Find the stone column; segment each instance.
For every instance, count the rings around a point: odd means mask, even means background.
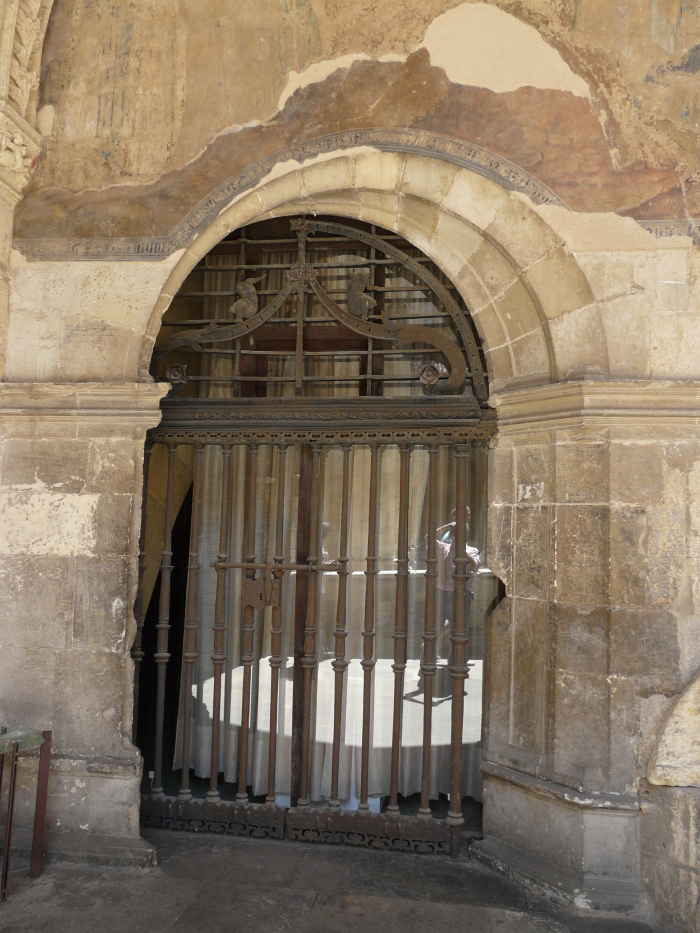
[[[139,789],[143,760],[131,741],[133,671],[130,650],[135,631],[133,606],[138,575],[138,552],[143,448],[146,431],[160,420],[159,403],[166,387],[152,384],[0,384],[0,571],[3,593],[0,605],[0,722],[53,730],[53,751],[49,795],[50,848],[66,857],[77,852],[113,862],[148,862],[153,854],[139,835]],[[19,828],[18,845],[22,846],[22,828],[31,826],[36,761],[23,759],[16,822]]]
[[[698,623],[692,615],[691,582],[700,573],[700,553],[695,532],[700,506],[700,385],[692,382],[574,382],[504,393],[491,400],[498,410],[499,433],[489,455],[489,566],[506,584],[507,596],[491,617],[489,636],[489,714],[485,765],[485,840],[479,847],[483,856],[513,865],[530,875],[602,907],[626,907],[637,902],[642,891],[640,793],[650,751],[644,747],[645,721],[684,686],[698,662]]]

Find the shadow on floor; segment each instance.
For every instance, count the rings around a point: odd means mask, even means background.
[[[461,855],[458,859],[279,841],[150,830],[143,834],[158,850],[159,866],[148,873],[125,869],[51,865],[39,879],[30,882],[27,868],[16,863],[9,899],[0,906],[0,930],[16,933],[212,933],[350,933],[425,933],[431,929],[446,933],[653,933],[645,922],[567,911]]]

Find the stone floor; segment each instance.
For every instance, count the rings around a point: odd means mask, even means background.
[[[349,848],[148,830],[144,835],[158,848],[159,866],[148,873],[124,869],[50,865],[39,880],[29,881],[27,869],[18,864],[12,874],[10,898],[0,906],[0,930],[15,933],[199,933],[370,933],[546,933],[651,933],[652,928],[643,922],[565,911],[461,855],[459,859],[369,851]]]

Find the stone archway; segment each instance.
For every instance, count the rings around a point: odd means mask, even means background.
[[[140,378],[145,379],[161,317],[187,274],[215,243],[243,224],[290,213],[323,213],[356,218],[396,231],[428,255],[458,287],[472,313],[485,347],[492,392],[525,385],[539,385],[591,374],[604,375],[608,368],[605,335],[591,287],[583,273],[554,230],[539,216],[524,196],[507,191],[495,182],[465,168],[421,155],[389,153],[362,147],[315,158],[301,164],[292,162],[278,164],[252,191],[239,195],[185,251],[169,276],[155,306],[145,334],[140,361]]]

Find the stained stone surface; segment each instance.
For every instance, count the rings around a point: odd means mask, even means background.
[[[470,860],[467,854],[454,861],[449,858],[366,851],[361,849],[154,831],[147,831],[147,839],[158,848],[159,864],[150,873],[51,866],[38,881],[29,881],[26,868],[18,864],[11,877],[11,894],[0,910],[0,929],[20,933],[87,933],[96,930],[130,933],[136,929],[177,933],[277,933],[289,930],[304,933],[363,933],[383,929],[391,933],[412,933],[434,928],[459,933],[653,933],[650,920],[610,918],[585,910],[568,910]]]

